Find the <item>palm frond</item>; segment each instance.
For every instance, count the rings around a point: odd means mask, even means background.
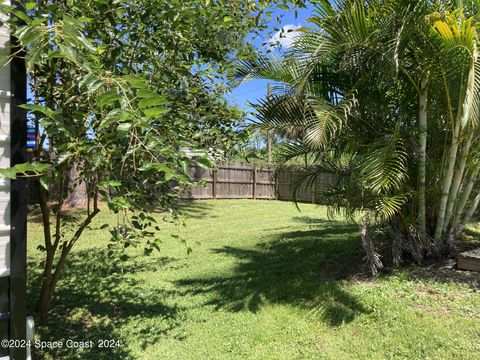
[[[356,102],[355,98],[353,97],[343,101],[337,105],[333,105],[325,100],[314,101],[310,102],[310,106],[315,115],[306,121],[306,129],[304,137],[304,142],[314,150],[324,149],[330,140],[341,132],[344,124],[347,120]]]
[[[403,207],[411,197],[411,193],[402,193],[400,194],[379,196],[375,200],[374,206],[375,210],[374,214],[376,219],[383,223],[384,223],[392,219],[399,214],[403,209]]]
[[[360,174],[362,178],[366,188],[370,189],[374,194],[378,194],[401,189],[403,185],[408,178],[408,154],[406,150],[403,138],[398,133],[379,144],[375,144],[370,147],[369,152],[362,162],[362,166]]]
[[[262,79],[272,80],[280,83],[289,84],[293,83],[295,77],[296,67],[294,62],[287,63],[279,58],[273,57],[261,57],[254,60],[244,60],[239,63],[233,75],[234,80],[244,82],[251,80]]]
[[[275,96],[261,100],[255,107],[257,111],[258,125],[268,129],[285,132],[287,130],[302,129],[298,133],[303,135],[303,142],[313,150],[325,148],[329,141],[342,130],[344,124],[347,120],[356,102],[353,96],[340,102],[339,104],[333,105],[327,101],[310,97],[287,96]]]

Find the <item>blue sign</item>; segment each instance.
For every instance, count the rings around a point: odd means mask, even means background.
[[[29,149],[33,149],[36,147],[35,130],[34,128],[28,128],[27,131],[27,148]]]

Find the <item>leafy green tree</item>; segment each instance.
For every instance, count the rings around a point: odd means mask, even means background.
[[[425,256],[432,256],[450,250],[472,217],[480,201],[480,197],[475,192],[480,168],[479,147],[480,72],[478,65],[478,32],[480,18],[478,1],[435,1],[421,2],[405,0],[373,1],[346,0],[334,2],[316,1],[316,11],[289,53],[283,59],[261,58],[254,61],[244,61],[237,75],[240,79],[267,78],[279,83],[272,99],[265,99],[258,104],[259,126],[266,128],[294,131],[299,135],[298,139],[288,142],[277,154],[282,163],[297,158],[309,159],[296,180],[296,190],[302,184],[313,184],[316,177],[325,172],[335,174],[338,180],[337,185],[327,193],[317,195],[330,205],[331,215],[342,213],[352,220],[361,217],[362,238],[372,272],[383,266],[374,242],[377,238],[389,249],[391,259],[398,265],[405,254],[410,254],[420,263]]]
[[[154,235],[159,228],[148,212],[153,209],[171,209],[179,191],[193,184],[186,173],[189,160],[181,149],[187,147],[199,154],[196,160],[200,166],[212,167],[211,159],[229,151],[244,136],[236,130],[242,113],[227,104],[222,95],[229,89],[224,79],[237,58],[248,58],[253,51],[244,39],[251,29],[262,30],[270,14],[265,8],[267,1],[256,2],[248,0],[220,1],[142,0],[42,1],[25,2],[25,8],[5,7],[1,11],[11,14],[8,24],[18,41],[19,51],[12,56],[24,55],[33,95],[31,103],[23,106],[29,110],[36,129],[37,142],[32,163],[1,170],[4,175],[14,177],[18,174],[35,178],[39,182],[38,197],[43,220],[45,244],[39,248],[45,252],[43,281],[36,311],[43,316],[48,310],[63,268],[72,249],[100,210],[99,201],[104,198],[110,210],[119,214],[119,223],[111,229],[112,238],[108,256],[125,258],[124,249],[130,246],[140,247],[147,254],[161,245]],[[79,182],[87,184],[86,216],[72,227],[64,208],[65,200]],[[74,182],[68,177],[73,167],[78,174]]]

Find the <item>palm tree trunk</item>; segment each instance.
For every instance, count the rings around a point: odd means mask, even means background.
[[[448,167],[443,177],[442,186],[442,191],[438,213],[436,226],[434,236],[434,241],[438,248],[440,247],[442,242],[442,233],[444,226],[448,200],[453,177],[458,149],[459,136],[460,130],[460,121],[457,121],[453,132],[452,141],[448,157]]]
[[[458,227],[457,233],[461,233],[465,228],[467,223],[469,222],[476,210],[480,202],[480,192],[475,198],[471,206],[465,215]]]
[[[448,168],[443,177],[442,192],[435,231],[434,238],[435,243],[438,248],[442,246],[442,236],[446,227],[448,226],[448,222],[445,221],[447,216],[447,205],[451,196],[450,196],[455,167],[457,160],[456,159],[462,130],[469,121],[471,113],[471,109],[474,105],[473,101],[475,94],[475,73],[476,69],[475,65],[477,60],[477,53],[475,44],[474,43],[473,56],[473,60],[471,65],[466,83],[460,82],[461,87],[465,86],[465,94],[459,98],[459,108],[460,116],[456,116],[452,137],[452,141],[448,157]],[[455,190],[453,188],[452,194]],[[456,199],[452,196],[453,200]]]
[[[454,225],[458,226],[457,222],[459,221],[467,203],[480,171],[480,163],[475,166],[470,175],[466,186],[462,194],[457,207],[455,211],[453,222]]]
[[[455,172],[450,192],[446,213],[444,225],[442,233],[447,233],[448,227],[450,223],[453,212],[454,206],[456,202],[458,194],[464,175],[466,162],[468,157],[471,145],[473,138],[473,132],[467,139],[462,149],[460,157],[460,161],[457,169]]]
[[[418,211],[419,231],[423,241],[426,237],[426,209],[425,198],[426,176],[426,159],[427,137],[428,126],[427,121],[427,115],[428,87],[427,89],[428,79],[423,78],[420,84],[419,107],[419,143],[420,147],[419,151],[418,168],[419,176],[418,191]]]

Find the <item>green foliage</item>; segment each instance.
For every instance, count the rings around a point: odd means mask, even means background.
[[[60,2],[27,2],[23,10],[5,6],[1,11],[11,14],[9,24],[18,42],[13,56],[24,55],[33,96],[29,104],[22,106],[30,112],[30,119],[36,129],[36,143],[32,164],[2,170],[2,175],[14,178],[17,174],[38,178],[39,198],[45,230],[45,272],[43,297],[51,297],[66,258],[78,239],[99,211],[98,199],[106,200],[110,209],[118,214],[119,222],[111,229],[112,239],[111,253],[125,260],[124,248],[146,243],[145,254],[159,248],[157,240],[153,239],[151,229],[159,226],[151,219],[140,218],[145,210],[170,209],[180,191],[193,184],[186,171],[189,159],[182,149],[186,147],[195,151],[200,166],[211,167],[214,161],[231,152],[235,144],[246,136],[237,129],[243,115],[239,110],[228,105],[223,95],[229,88],[225,79],[237,59],[250,57],[253,49],[243,40],[251,30],[260,29],[269,12],[265,8],[269,1],[236,0],[232,2],[163,0],[105,1],[68,1]],[[73,235],[65,236],[63,208],[68,198],[79,184],[85,184],[87,191],[87,215]],[[136,211],[137,218],[129,218],[130,211]],[[58,265],[53,265],[58,253]],[[50,215],[56,216],[51,224]]]
[[[257,104],[258,126],[283,135],[287,142],[277,150],[277,162],[286,163],[298,159],[304,167],[298,174],[293,191],[297,191],[303,184],[314,185],[316,177],[326,172],[337,174],[338,184],[327,193],[316,196],[329,199],[331,216],[342,213],[352,220],[363,214],[380,233],[379,240],[387,243],[397,259],[407,252],[420,262],[423,257],[448,251],[462,232],[480,202],[480,198],[472,190],[478,182],[478,111],[480,103],[480,78],[477,33],[480,21],[477,2],[361,1],[316,1],[316,11],[294,44],[292,49],[283,59],[265,58],[243,61],[236,75],[238,79],[265,78],[276,81],[273,95]],[[391,235],[400,234],[398,242]]]

